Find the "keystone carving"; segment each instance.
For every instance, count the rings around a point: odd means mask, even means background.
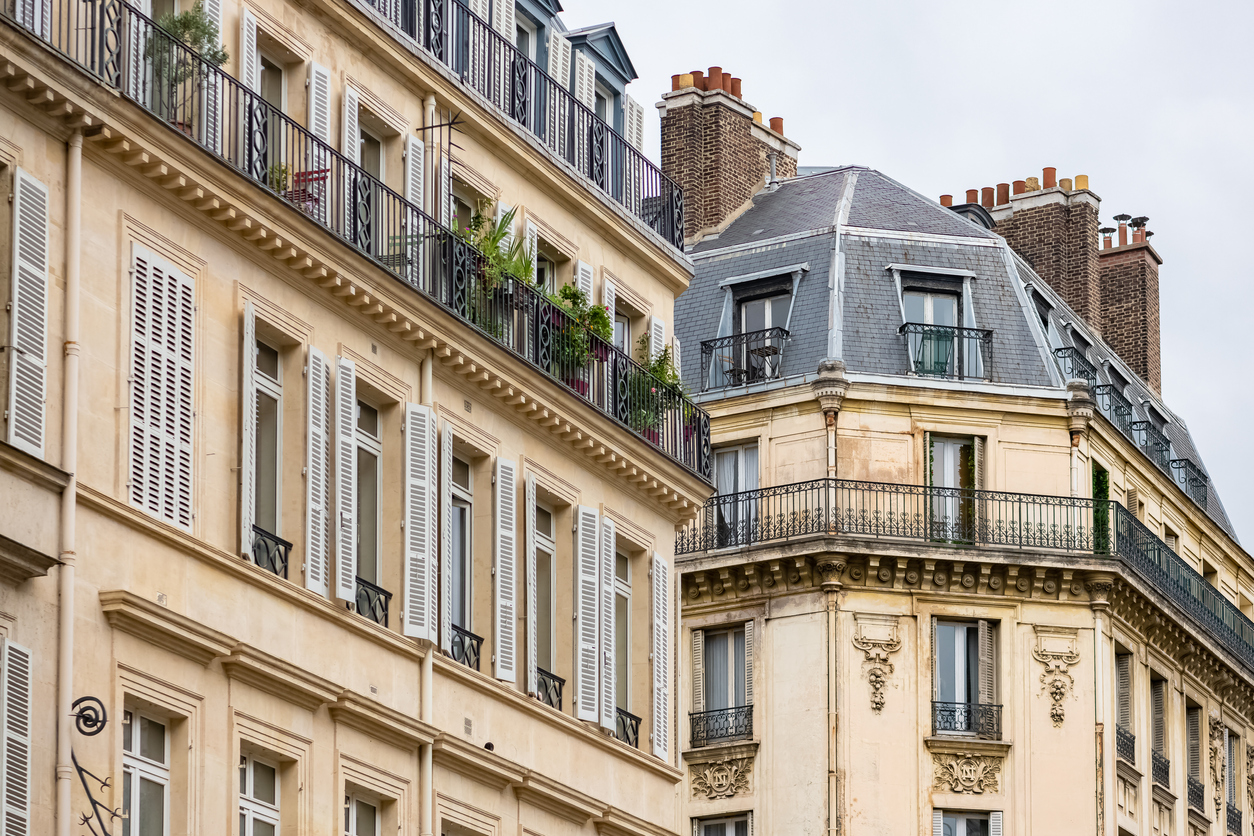
[[[749,793],[749,777],[752,771],[753,757],[739,759],[729,758],[691,767],[691,782],[694,797],[703,797],[710,800],[729,798],[741,793]]]
[[[1002,765],[1002,758],[992,756],[933,753],[934,785],[933,789],[961,794],[980,794],[999,791],[999,776]]]
[[[1039,626],[1035,627],[1037,641],[1032,656],[1046,667],[1039,679],[1042,685],[1042,691],[1047,692],[1051,701],[1050,716],[1055,727],[1062,727],[1065,715],[1063,703],[1075,684],[1068,668],[1081,660],[1077,648],[1077,631],[1070,628]]]
[[[1222,809],[1222,804],[1226,778],[1225,728],[1218,712],[1212,711],[1209,715],[1210,771],[1214,792],[1214,810],[1217,817]]]
[[[853,645],[864,653],[863,672],[871,687],[871,707],[875,713],[880,713],[885,703],[884,691],[888,676],[895,670],[888,657],[901,648],[897,615],[855,614],[856,630],[852,640]]]

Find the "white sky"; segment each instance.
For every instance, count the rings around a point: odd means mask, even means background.
[[[658,118],[653,106],[675,74],[716,65],[742,79],[744,97],[767,117],[783,116],[786,134],[801,144],[801,165],[866,164],[934,198],[1035,175],[1054,165],[1060,178],[1085,173],[1102,201],[1103,226],[1118,213],[1147,216],[1163,264],[1160,270],[1163,395],[1188,424],[1239,535],[1253,536],[1254,444],[1247,429],[1254,401],[1254,314],[1253,253],[1241,245],[1254,239],[1254,46],[1254,4],[1234,2],[1006,2],[933,0],[787,3],[564,0],[568,27],[615,20],[640,77],[628,90],[646,109],[646,151],[658,160]]]

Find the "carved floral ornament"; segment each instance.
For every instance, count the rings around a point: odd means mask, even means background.
[[[890,615],[854,613],[856,628],[852,641],[853,645],[864,653],[863,672],[871,687],[871,703],[874,713],[880,713],[885,702],[884,690],[889,676],[895,670],[889,659],[890,655],[900,649],[902,644],[899,633],[897,616]]]
[[[1218,712],[1212,710],[1209,715],[1210,770],[1212,782],[1214,789],[1214,811],[1222,810],[1223,795],[1226,777],[1225,727]]]
[[[749,777],[752,771],[753,758],[727,758],[704,764],[691,766],[691,783],[694,797],[704,797],[711,800],[731,797],[749,791]]]
[[[1037,625],[1034,629],[1036,634],[1036,644],[1032,656],[1046,667],[1039,679],[1042,685],[1042,692],[1047,693],[1051,701],[1050,716],[1055,727],[1061,727],[1065,718],[1064,702],[1073,689],[1074,681],[1068,669],[1081,660],[1077,648],[1077,630],[1073,628],[1055,627]]]
[[[1246,751],[1246,782],[1247,794],[1251,808],[1254,808],[1254,745],[1247,744]]]
[[[999,777],[1002,765],[1002,757],[962,754],[935,753],[932,755],[934,766],[934,789],[961,794],[982,794],[986,792],[999,792]]]

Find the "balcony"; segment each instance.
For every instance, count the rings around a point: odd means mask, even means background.
[[[541,702],[562,711],[562,697],[565,680],[543,669],[537,667],[537,673],[538,697]]]
[[[897,331],[906,338],[911,374],[960,380],[992,380],[993,362],[993,332],[989,330],[917,323],[904,323]]]
[[[620,708],[616,708],[616,720],[615,737],[633,747],[639,750],[639,730],[642,719]]]
[[[749,705],[699,712],[690,713],[691,747],[698,748],[718,743],[749,739],[753,736],[753,705]]]
[[[1081,350],[1074,347],[1063,347],[1054,350],[1054,354],[1067,380],[1074,379],[1084,379],[1091,388],[1097,384],[1097,373],[1095,368],[1087,359]]]
[[[748,547],[800,537],[827,536],[923,542],[947,548],[981,546],[1063,552],[1120,561],[1182,609],[1207,634],[1254,670],[1254,623],[1117,501],[829,479],[819,479],[709,498],[695,520],[676,535],[676,556],[720,549]]]
[[[480,671],[480,657],[483,638],[476,635],[456,625],[452,625],[452,634],[450,642],[450,654],[454,660],[476,671]],[[560,692],[558,702],[560,707]]]
[[[730,388],[778,379],[781,375],[784,347],[790,336],[790,332],[780,326],[767,329],[728,336],[702,342],[702,390]]]
[[[1172,459],[1169,465],[1176,475],[1176,480],[1184,491],[1202,510],[1206,510],[1209,478],[1190,459]]]
[[[1103,384],[1092,387],[1092,393],[1096,400],[1100,411],[1107,419],[1114,426],[1130,440],[1134,440],[1132,427],[1133,419],[1133,411],[1130,403],[1113,384]]]
[[[356,581],[356,608],[357,612],[377,624],[387,627],[391,593],[372,583],[357,576]]]
[[[1170,760],[1157,750],[1151,750],[1151,761],[1152,779],[1154,783],[1166,789],[1170,789]]]
[[[293,544],[266,531],[254,524],[251,551],[253,559],[255,564],[284,579],[288,578],[288,562]]]
[[[1134,734],[1121,725],[1116,724],[1115,729],[1116,755],[1120,759],[1131,765],[1135,765],[1135,738]]]
[[[1205,791],[1204,784],[1199,780],[1190,774],[1186,779],[1187,787],[1187,802],[1189,808],[1203,814],[1205,813]]]
[[[1170,473],[1170,441],[1152,422],[1146,421],[1133,421],[1131,426],[1137,443],[1148,458],[1165,473]]]
[[[3,0],[0,17],[35,36],[92,76],[264,191],[293,208],[420,295],[490,339],[705,481],[710,481],[709,417],[677,387],[665,384],[623,352],[594,335],[530,283],[509,277],[494,283],[487,274],[485,257],[468,243],[227,74],[213,66],[122,0],[102,0],[104,6],[61,0],[47,0],[38,21],[30,21],[24,4]],[[570,117],[565,148],[575,156],[571,138],[578,130],[593,131],[593,124]],[[603,159],[598,165],[634,171],[647,181],[639,161],[614,163]],[[462,11],[463,28],[475,29],[483,23],[452,1]],[[564,106],[569,113],[590,113]],[[682,218],[677,227],[682,244]]]
[[[1233,836],[1242,836],[1242,811],[1231,801],[1227,806],[1226,811],[1227,833]]]
[[[1001,724],[1002,706],[993,704],[959,703],[932,701],[932,735],[972,734],[982,739],[1001,740],[1002,733]]]

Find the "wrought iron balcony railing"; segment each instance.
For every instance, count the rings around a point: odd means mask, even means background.
[[[616,722],[615,737],[620,740],[635,748],[639,749],[639,731],[641,718],[630,713],[621,708],[616,708]]]
[[[1002,735],[1001,721],[1002,705],[992,704],[940,702],[932,701],[932,735],[959,734],[973,734],[983,739],[1000,740]]]
[[[1242,811],[1231,802],[1226,808],[1226,812],[1227,832],[1233,836],[1242,836]]]
[[[376,585],[357,576],[356,581],[356,609],[359,614],[380,625],[387,627],[391,593]]]
[[[702,390],[736,387],[776,379],[781,375],[785,345],[791,335],[788,330],[779,327],[722,337],[702,342]]]
[[[537,695],[541,702],[562,711],[562,697],[565,680],[541,668],[537,668],[537,684],[539,691]]]
[[[1054,354],[1060,364],[1065,378],[1069,380],[1078,378],[1086,380],[1091,388],[1097,383],[1097,373],[1095,368],[1087,359],[1081,350],[1074,347],[1062,347],[1054,350]]]
[[[1174,459],[1170,461],[1170,466],[1175,473],[1176,480],[1185,492],[1201,509],[1205,510],[1207,505],[1208,487],[1209,478],[1190,459]]]
[[[988,546],[1068,552],[1121,560],[1153,587],[1176,603],[1207,633],[1254,670],[1254,623],[1150,530],[1116,501],[829,479],[820,479],[709,498],[697,518],[676,536],[676,555],[726,548],[742,547],[810,535],[863,537],[930,542],[937,545]]]
[[[993,380],[993,330],[915,323],[906,323],[898,328],[899,335],[905,335],[912,373],[918,375],[969,380]]]
[[[1092,393],[1102,414],[1122,433],[1130,440],[1135,440],[1132,428],[1133,418],[1133,412],[1131,404],[1119,391],[1113,384],[1100,384],[1092,388]]]
[[[1170,760],[1157,750],[1151,750],[1152,779],[1154,783],[1159,785],[1166,789],[1170,789]]]
[[[452,625],[452,633],[450,641],[450,650],[452,658],[456,661],[479,672],[480,669],[480,656],[483,639],[476,635],[456,625]]]
[[[1204,784],[1199,780],[1191,775],[1186,777],[1187,791],[1187,801],[1189,808],[1204,814],[1205,802],[1205,791]]]
[[[586,401],[603,414],[708,481],[710,477],[709,416],[690,401],[679,387],[666,385],[626,354],[592,333],[535,287],[511,277],[494,284],[487,274],[485,258],[474,247],[232,77],[211,64],[123,0],[48,0],[32,5],[22,0],[0,0],[0,17],[39,38],[94,77],[262,189],[292,207],[392,275]],[[478,19],[463,14],[465,27]]]
[[[1115,729],[1116,753],[1118,758],[1123,760],[1132,765],[1135,765],[1135,737],[1133,733],[1121,725],[1116,724]]]
[[[290,554],[293,544],[268,532],[254,523],[251,550],[254,563],[284,579],[288,578],[288,566]]]
[[[707,746],[712,744],[752,738],[753,732],[753,705],[742,706],[691,713],[690,718],[691,746],[695,748]]]
[[[1164,472],[1170,474],[1170,441],[1150,420],[1133,421],[1131,425],[1137,443],[1148,458]]]

